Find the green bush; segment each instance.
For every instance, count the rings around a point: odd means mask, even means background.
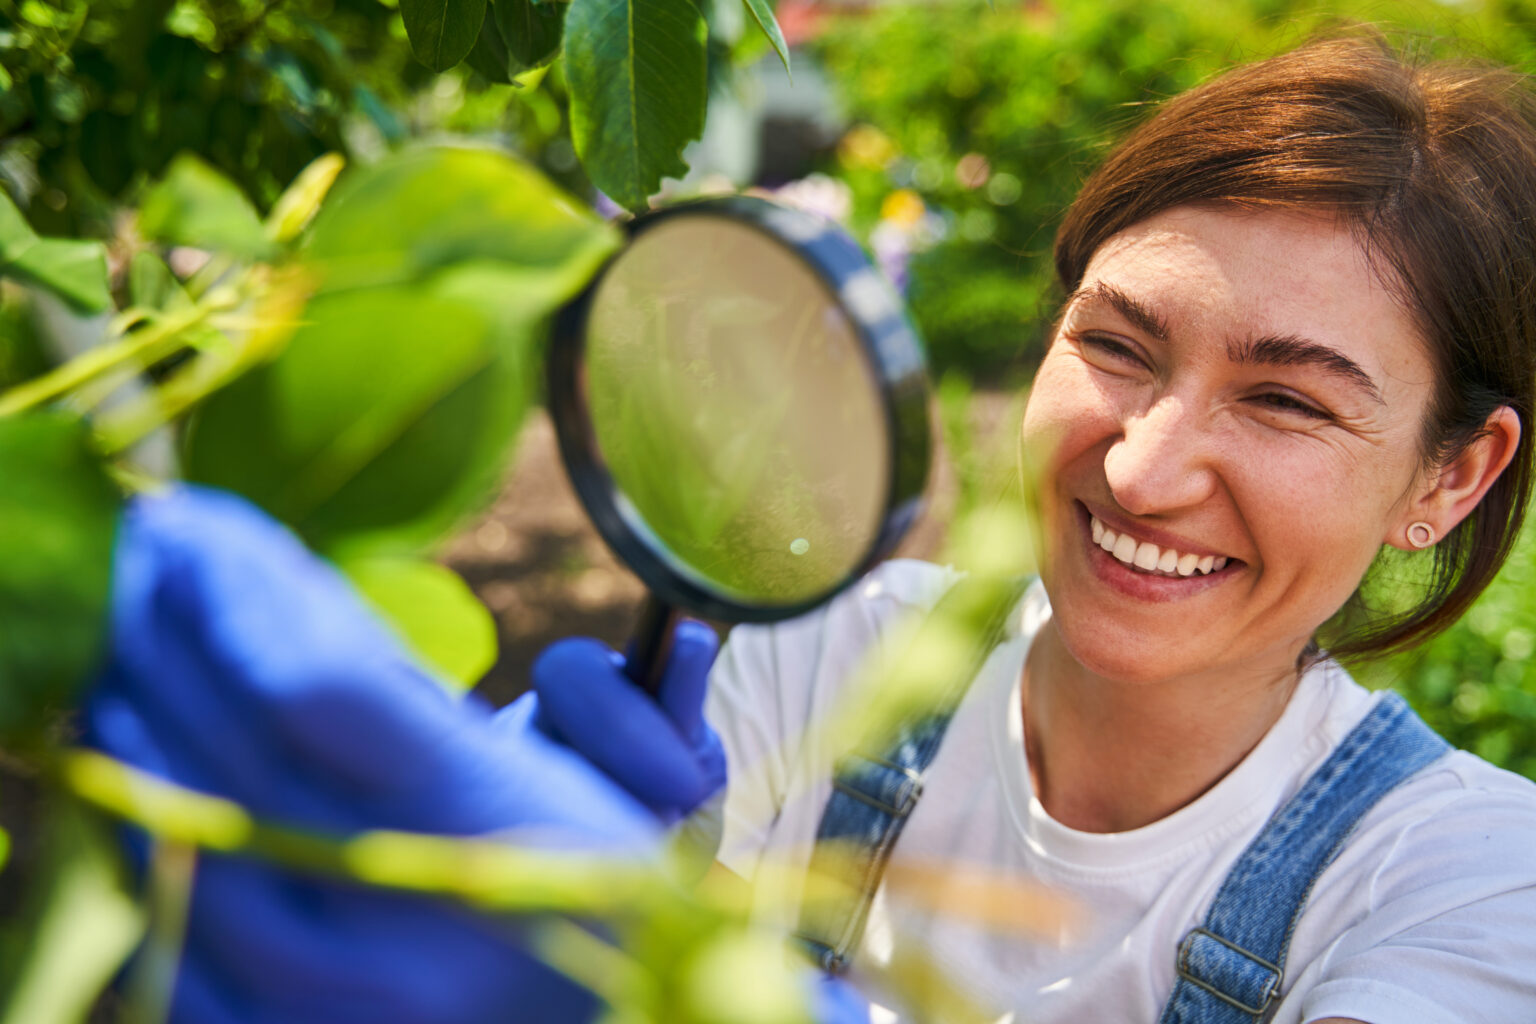
[[[1451,742],[1505,767],[1536,780],[1536,648],[1536,520],[1529,520],[1513,555],[1496,580],[1461,621],[1425,646],[1383,667],[1385,679],[1406,696],[1427,722]]]

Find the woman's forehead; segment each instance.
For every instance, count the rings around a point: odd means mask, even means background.
[[[1094,253],[1072,305],[1109,306],[1144,331],[1159,326],[1166,338],[1206,339],[1231,349],[1265,337],[1294,337],[1338,350],[1373,374],[1426,380],[1431,366],[1416,323],[1384,284],[1349,226],[1332,215],[1208,206],[1184,206],[1162,212],[1111,237]]]

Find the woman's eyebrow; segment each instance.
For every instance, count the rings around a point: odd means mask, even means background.
[[[1093,285],[1077,289],[1068,299],[1065,309],[1069,309],[1080,301],[1101,302],[1110,306],[1126,320],[1158,341],[1167,342],[1169,334],[1166,320],[1158,315],[1148,306],[1119,288],[1100,280]]]
[[[1239,364],[1282,366],[1311,365],[1353,383],[1378,404],[1385,404],[1379,389],[1369,374],[1356,362],[1333,348],[1295,335],[1265,336],[1240,342],[1229,342],[1227,348],[1228,359]]]

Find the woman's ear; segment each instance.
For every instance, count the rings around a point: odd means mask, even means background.
[[[1431,542],[1445,537],[1471,512],[1515,456],[1521,436],[1522,426],[1518,416],[1510,407],[1502,406],[1490,415],[1481,433],[1465,448],[1442,466],[1427,473],[1416,498],[1411,501],[1385,541],[1405,551],[1426,545],[1413,543],[1409,528],[1426,523],[1432,532]]]

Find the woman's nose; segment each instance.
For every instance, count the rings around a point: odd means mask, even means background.
[[[1210,439],[1177,396],[1164,396],[1142,412],[1124,418],[1120,437],[1110,447],[1103,462],[1108,485],[1119,506],[1131,514],[1147,516],[1195,507],[1212,496],[1218,483],[1210,447]]]

